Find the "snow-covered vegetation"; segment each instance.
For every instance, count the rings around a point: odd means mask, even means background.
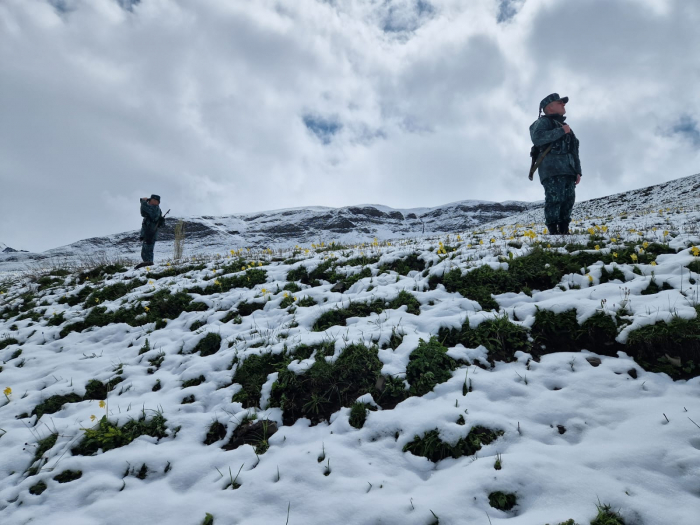
[[[700,239],[695,208],[636,209],[628,206],[622,214],[608,208],[575,221],[575,236],[545,236],[542,225],[502,220],[497,226],[432,237],[354,245],[322,243],[279,250],[233,250],[133,271],[118,261],[80,269],[53,268],[0,279],[0,405],[0,511],[3,523],[102,524],[142,523],[215,524],[496,524],[694,524],[698,517],[700,452]]]

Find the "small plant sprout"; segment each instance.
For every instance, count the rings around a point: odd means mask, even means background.
[[[325,446],[323,442],[322,445],[322,451],[321,455],[318,456],[318,462],[320,463],[325,460],[326,457],[325,452]]]
[[[435,521],[430,524],[432,525],[439,525],[439,517],[430,509],[429,509],[431,513],[435,519]]]
[[[324,476],[326,476],[330,475],[331,471],[330,464],[330,458],[328,458],[326,468],[325,466],[324,472]]]
[[[239,489],[241,485],[237,482],[238,477],[244,465],[245,464],[242,464],[235,478],[232,475],[231,469],[229,466],[230,481],[231,479],[230,485],[228,485],[224,488],[232,487],[232,491],[233,490]]]
[[[501,470],[502,468],[502,457],[500,453],[499,452],[496,456],[496,459],[494,465],[494,469],[497,470]]]

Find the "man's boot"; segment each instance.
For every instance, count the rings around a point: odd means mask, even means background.
[[[135,269],[139,269],[143,267],[145,267],[153,263],[146,262],[142,262],[138,264],[133,268]]]
[[[564,235],[568,235],[570,234],[569,229],[569,223],[559,223],[558,227],[559,231],[560,234]]]
[[[548,224],[547,226],[546,224],[549,234],[551,235],[555,235],[560,233],[558,224]]]

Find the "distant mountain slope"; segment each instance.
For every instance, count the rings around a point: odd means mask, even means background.
[[[187,254],[210,253],[227,253],[230,249],[244,247],[260,247],[283,248],[301,244],[332,242],[351,244],[380,240],[411,238],[427,234],[460,232],[483,225],[499,227],[506,224],[521,223],[543,223],[543,201],[532,203],[517,201],[499,203],[486,201],[466,200],[431,208],[395,209],[380,205],[361,205],[338,208],[320,207],[295,208],[255,213],[181,218],[185,221],[186,239],[185,250]],[[699,206],[700,174],[648,187],[577,203],[573,215],[575,220],[591,216],[618,215],[624,211],[635,212],[673,205]],[[12,253],[0,254],[0,271],[17,270],[32,264],[50,260],[71,260],[103,254],[109,257],[120,256],[131,258],[139,258],[140,246],[137,230],[87,239],[38,254]],[[180,218],[173,217],[167,219],[156,247],[156,258],[171,257],[174,228]]]
[[[660,184],[581,202],[575,205],[572,217],[575,221],[595,216],[600,217],[618,215],[625,213],[636,213],[657,210],[661,208],[684,206],[685,207],[696,207],[700,205],[700,173]],[[522,211],[505,218],[493,221],[494,226],[516,223],[544,223],[543,203],[538,203]]]

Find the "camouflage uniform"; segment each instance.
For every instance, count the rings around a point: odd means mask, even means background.
[[[545,190],[545,221],[551,233],[567,233],[572,209],[575,201],[576,176],[581,174],[581,167],[579,155],[579,141],[571,130],[567,135],[562,128],[565,122],[566,117],[557,114],[541,115],[530,127],[530,133],[533,144],[540,148],[541,155],[549,145],[553,144],[551,149],[538,168],[539,178]],[[555,93],[543,99],[540,105],[540,111],[553,101],[561,100],[568,101],[567,97],[561,98]]]
[[[140,200],[140,213],[143,218],[140,236],[142,243],[141,257],[143,262],[152,263],[154,258],[154,248],[157,237],[157,229],[164,222],[159,205],[151,205],[145,200]]]

